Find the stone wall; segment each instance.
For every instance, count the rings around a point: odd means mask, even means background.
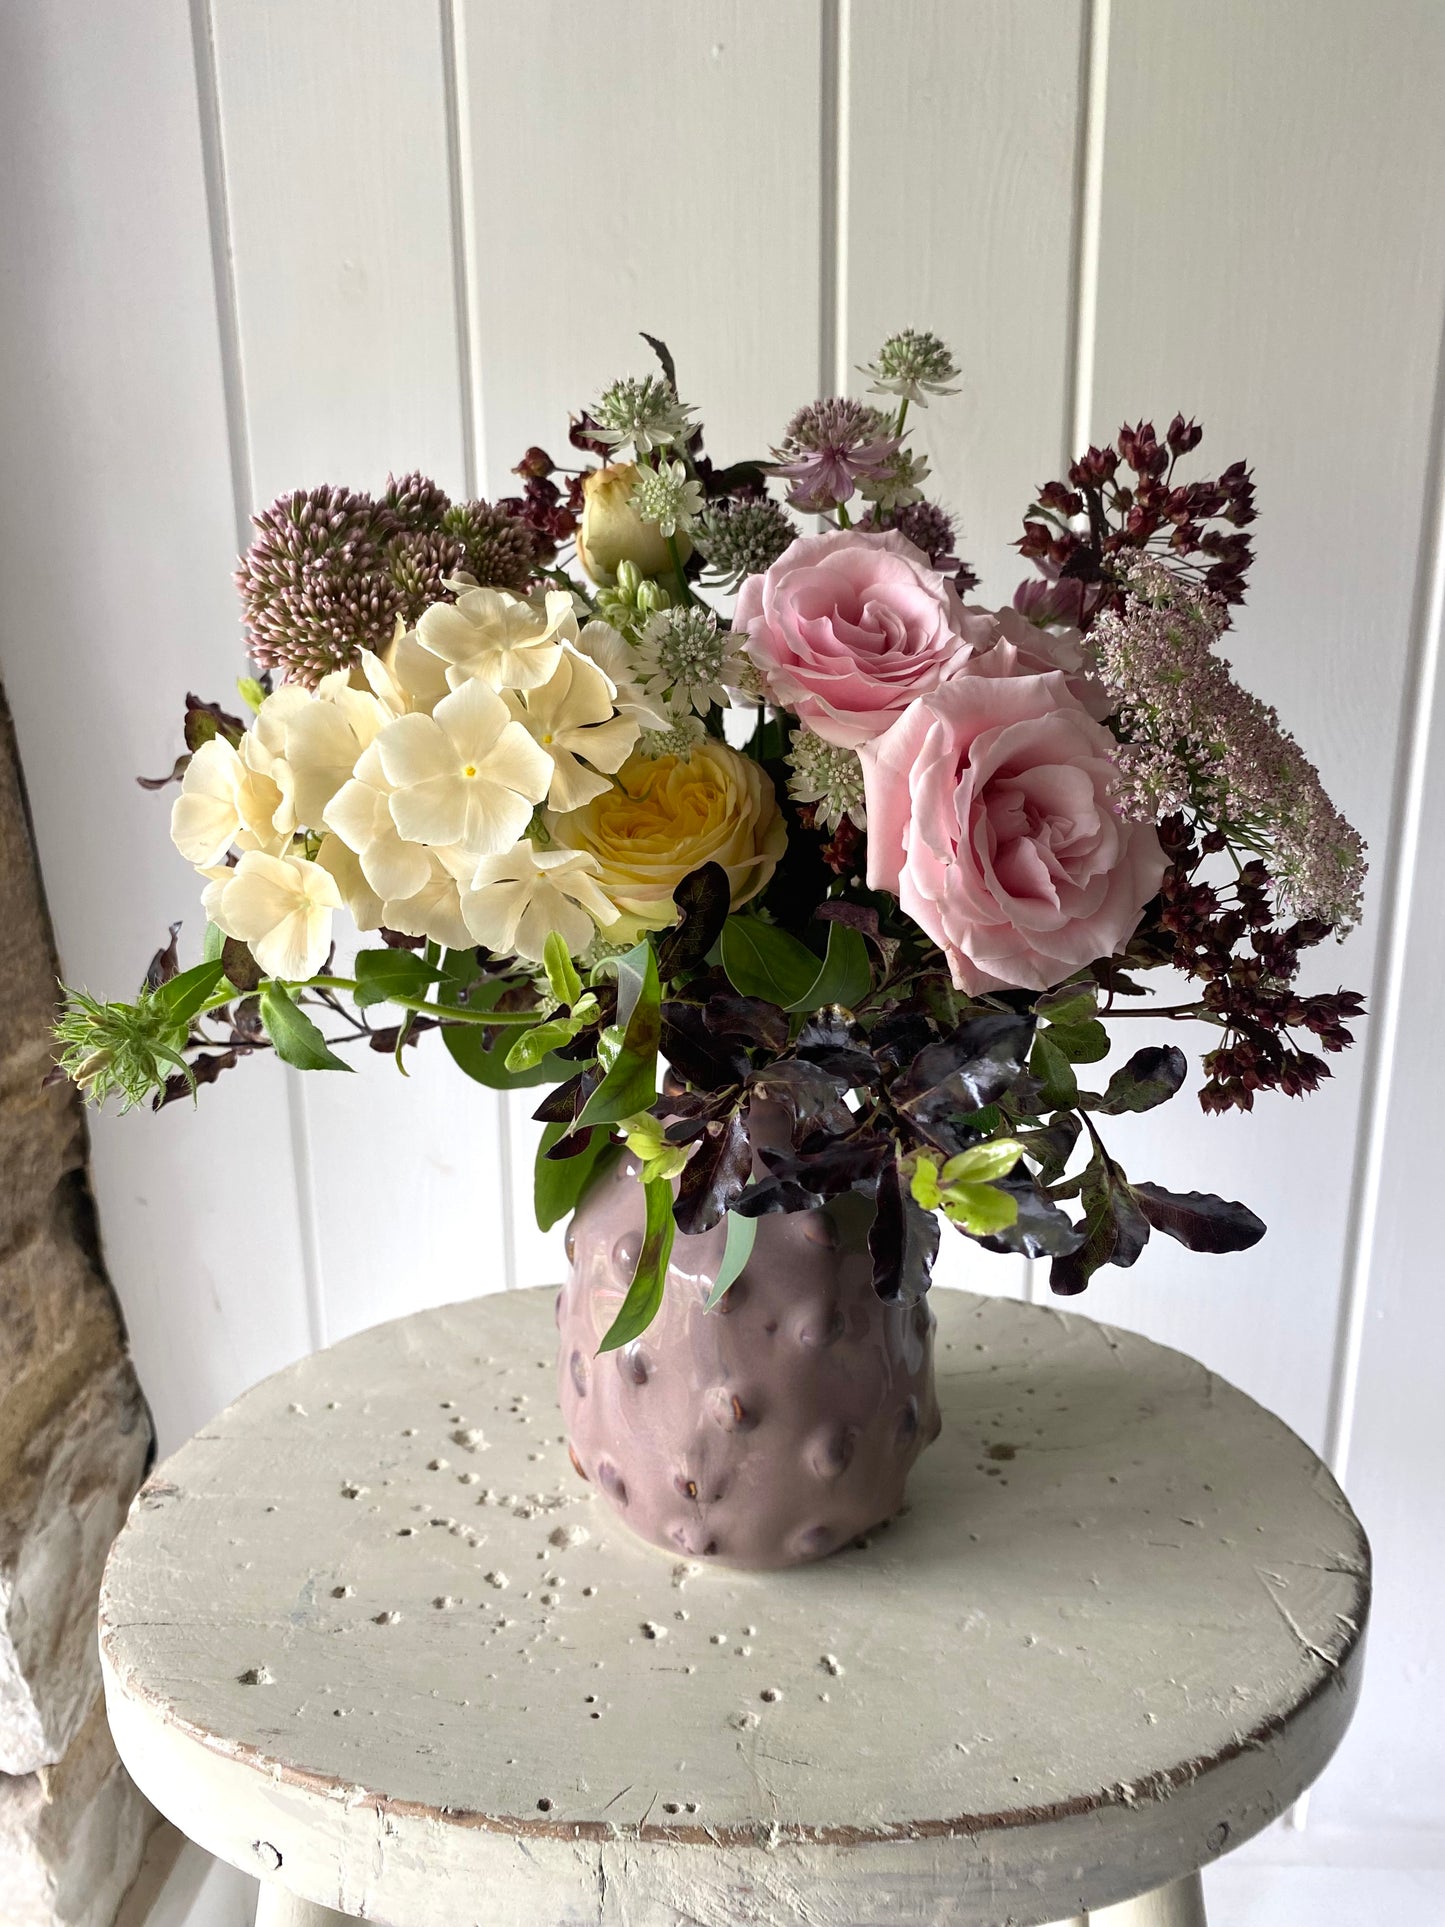
[[[101,1702],[95,1639],[96,1600],[105,1555],[145,1470],[151,1439],[148,1415],[128,1359],[115,1301],[102,1268],[86,1169],[86,1138],[80,1109],[68,1087],[45,1088],[57,970],[34,857],[9,712],[0,693],[0,1896],[3,1927],[109,1927],[157,1818],[129,1781],[112,1748]]]

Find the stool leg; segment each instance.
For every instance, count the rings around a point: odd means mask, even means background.
[[[255,1927],[355,1927],[354,1917],[296,1897],[273,1881],[262,1881],[255,1918]]]
[[[1087,1917],[1088,1927],[1207,1927],[1200,1876],[1197,1872],[1154,1891],[1114,1906],[1090,1911]]]

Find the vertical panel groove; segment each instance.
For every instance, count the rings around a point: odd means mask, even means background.
[[[1445,621],[1445,329],[1442,325],[1433,404],[1429,463],[1423,495],[1417,569],[1401,715],[1407,722],[1396,766],[1386,854],[1380,877],[1380,939],[1365,1042],[1366,1063],[1325,1446],[1327,1461],[1342,1484],[1348,1471],[1371,1264],[1377,1222],[1394,1067],[1399,1043],[1412,896],[1419,866],[1431,728]]]
[[[455,321],[462,415],[464,487],[469,497],[489,492],[483,382],[477,333],[475,184],[472,165],[474,145],[470,121],[465,0],[438,0],[446,113],[448,185],[452,247]],[[518,1286],[517,1186],[522,1176],[516,1169],[511,1100],[506,1092],[495,1092],[487,1100],[492,1104],[500,1182],[502,1272],[505,1289]]]
[[[221,127],[214,27],[210,0],[191,0],[191,29],[220,356],[237,548],[247,546],[252,488],[252,470],[241,351],[233,247]]]
[[[819,360],[818,388],[820,395],[842,394],[847,387],[847,352],[846,341],[847,285],[848,113],[850,0],[820,0],[819,135]]]
[[[1073,298],[1070,321],[1064,430],[1066,464],[1090,445],[1095,362],[1100,228],[1102,205],[1111,0],[1085,0],[1084,29],[1080,38],[1080,65],[1077,99],[1077,142],[1075,160],[1072,280]]]
[[[191,29],[223,388],[232,499],[238,549],[247,546],[254,481],[220,100],[219,74],[211,0],[191,0]],[[314,1201],[311,1152],[302,1073],[288,1067],[283,1071],[308,1332],[314,1349],[327,1343],[323,1279]]]
[[[462,419],[463,489],[468,498],[481,494],[484,461],[480,414],[480,394],[473,337],[471,200],[462,69],[458,54],[458,39],[464,29],[459,15],[460,0],[438,0],[446,125],[446,142],[459,384]]]

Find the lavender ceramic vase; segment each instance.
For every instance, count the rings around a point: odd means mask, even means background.
[[[575,1467],[603,1493],[632,1531],[672,1553],[747,1568],[781,1568],[820,1558],[897,1512],[912,1463],[941,1427],[933,1379],[933,1314],[925,1301],[911,1308],[885,1304],[874,1295],[866,1239],[872,1206],[851,1194],[818,1211],[764,1216],[743,1274],[713,1312],[703,1309],[725,1246],[724,1230],[676,1239],[659,1316],[640,1338],[619,1351],[597,1356],[597,1346],[621,1304],[641,1244],[644,1210],[635,1160],[626,1157],[585,1196],[567,1232],[570,1277],[558,1297],[560,1400]]]

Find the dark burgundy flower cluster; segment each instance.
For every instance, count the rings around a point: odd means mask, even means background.
[[[1291,1032],[1304,1031],[1327,1053],[1340,1052],[1354,1040],[1344,1021],[1363,1014],[1363,997],[1352,991],[1304,995],[1295,988],[1302,952],[1324,941],[1332,927],[1319,920],[1299,920],[1282,927],[1276,923],[1273,880],[1261,859],[1245,861],[1234,883],[1219,887],[1197,876],[1206,857],[1226,847],[1218,831],[1199,838],[1184,817],[1175,814],[1160,826],[1160,836],[1172,864],[1164,877],[1156,912],[1130,948],[1138,962],[1163,961],[1204,984],[1200,999],[1208,1015],[1225,1029],[1225,1042],[1202,1058],[1207,1077],[1198,1097],[1205,1112],[1252,1109],[1256,1091],[1276,1089],[1295,1097],[1314,1090],[1331,1071],[1321,1056],[1296,1044]]]
[[[582,507],[581,475],[566,474],[561,485],[553,478],[559,473],[549,454],[538,446],[529,447],[512,472],[523,479],[523,494],[502,498],[498,505],[532,530],[538,549],[538,561],[548,563],[554,561],[559,547],[575,535]]]
[[[1254,484],[1244,462],[1233,463],[1216,479],[1176,484],[1173,473],[1179,457],[1195,449],[1203,436],[1197,424],[1176,414],[1161,442],[1152,422],[1121,427],[1115,443],[1092,447],[1069,467],[1067,481],[1051,481],[1041,489],[1017,546],[1048,578],[1108,583],[1112,578],[1110,557],[1148,550],[1182,576],[1221,596],[1228,605],[1241,604],[1253,553],[1246,527],[1255,520]]]

